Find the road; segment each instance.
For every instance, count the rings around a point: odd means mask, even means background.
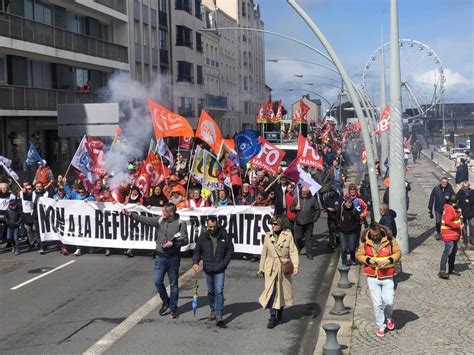
[[[323,237],[327,231],[325,213],[315,226],[316,239],[313,248],[317,255],[312,261],[301,255],[301,272],[294,280],[294,306],[285,310],[284,323],[272,330],[267,329],[268,312],[261,309],[257,299],[263,288],[263,279],[255,277],[259,265],[236,257],[231,263],[226,273],[225,288],[225,315],[226,329],[217,328],[214,323],[206,321],[209,311],[206,296],[207,288],[201,271],[199,275],[199,307],[195,318],[191,309],[192,279],[180,287],[180,318],[176,320],[158,315],[158,306],[137,321],[134,327],[125,327],[123,321],[157,294],[152,281],[153,259],[145,254],[130,259],[118,253],[109,257],[104,257],[101,251],[79,257],[61,255],[55,251],[42,256],[35,252],[26,252],[16,257],[9,252],[0,253],[0,354],[35,354],[39,353],[62,354],[75,354],[84,352],[118,326],[125,332],[123,336],[110,342],[106,353],[194,354],[221,353],[247,354],[282,353],[290,354],[311,352],[315,345],[321,310],[325,303],[337,262],[337,255],[329,250]],[[191,258],[184,257],[181,264],[181,274],[191,268]],[[10,289],[36,276],[46,275],[14,290]],[[49,271],[62,265],[63,269],[45,274]]]

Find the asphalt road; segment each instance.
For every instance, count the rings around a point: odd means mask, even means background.
[[[0,354],[36,354],[40,353],[61,354],[75,354],[84,352],[154,296],[156,292],[152,280],[153,259],[145,254],[131,258],[118,254],[105,258],[101,251],[79,257],[61,255],[56,250],[44,256],[32,251],[15,257],[9,252],[0,253]],[[325,213],[315,227],[316,240],[313,246],[316,257],[311,261],[301,255],[301,273],[294,278],[294,306],[287,309],[284,315],[284,323],[271,330],[267,329],[268,312],[261,309],[257,299],[263,289],[263,279],[254,277],[259,265],[236,257],[232,261],[226,273],[225,288],[225,315],[226,329],[217,328],[214,323],[206,321],[209,311],[206,295],[207,289],[202,273],[199,274],[199,307],[195,318],[191,310],[192,282],[185,283],[180,289],[180,319],[174,320],[168,316],[160,317],[156,308],[110,346],[106,353],[194,354],[223,353],[235,354],[294,353],[309,353],[314,349],[320,317],[334,273],[338,256],[327,249],[323,234],[327,232]],[[11,288],[70,261],[75,261],[58,270],[15,290]],[[180,271],[184,274],[191,266],[191,258],[183,258]]]

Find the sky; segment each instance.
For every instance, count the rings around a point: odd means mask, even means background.
[[[418,46],[404,46],[401,50],[402,81],[406,81],[419,101],[430,101],[435,91],[436,74],[442,65],[446,77],[444,98],[446,103],[461,102],[474,102],[474,0],[398,0],[399,26],[399,38],[415,40],[427,45],[440,58],[440,64],[436,64],[431,56],[426,55],[427,51],[420,51]],[[372,64],[367,71],[367,94],[378,104],[380,100],[381,55],[377,51],[381,44],[383,32],[384,43],[389,41],[389,16],[390,0],[299,0],[298,2],[315,22],[328,40],[356,85],[361,85],[364,68],[369,60]],[[274,99],[282,98],[286,107],[297,101],[306,90],[310,90],[325,97],[331,103],[336,100],[339,90],[331,85],[341,85],[337,74],[321,66],[290,60],[276,63],[266,61],[266,82],[273,90],[272,95]],[[311,45],[324,52],[323,47],[308,27],[285,0],[255,0],[260,6],[262,19],[266,30],[280,33],[300,40]],[[289,40],[265,34],[265,59],[277,59],[286,58],[312,61],[325,65],[333,66],[328,61],[315,52]],[[386,72],[387,90],[387,100],[389,100],[389,72]],[[385,63],[389,66],[389,51],[385,55]],[[297,78],[295,75],[314,75],[313,77]],[[370,61],[373,52],[377,60]],[[288,88],[298,89],[289,92]]]

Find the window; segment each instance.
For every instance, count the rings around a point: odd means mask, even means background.
[[[189,12],[191,15],[192,13],[192,12],[190,0],[175,0],[175,9],[177,10],[181,10]]]
[[[246,15],[246,2],[244,1],[242,1],[241,6],[241,13],[243,14],[241,14],[244,18]]]
[[[7,81],[6,72],[6,57],[2,56],[4,57],[0,57],[0,83],[4,83]]]
[[[204,104],[205,100],[201,98],[199,98],[198,101],[198,114],[200,117],[202,109],[204,108]]]
[[[199,19],[202,19],[201,4],[201,0],[195,0],[195,17]]]
[[[244,76],[243,86],[243,90],[246,91],[248,91],[248,77],[246,76]]]
[[[134,22],[134,29],[135,43],[141,43],[141,33],[140,22],[136,20]]]
[[[167,42],[167,31],[161,30],[159,30],[159,48],[164,50],[168,49]]]
[[[148,23],[149,22],[148,11],[148,6],[142,5],[142,20],[144,23]]]
[[[159,11],[162,12],[167,12],[167,0],[158,0]]]
[[[78,89],[79,90],[82,86],[86,84],[89,79],[88,70],[84,69],[76,68],[76,85]]]
[[[180,82],[189,82],[193,83],[193,64],[188,62],[182,61],[178,61],[178,70],[177,81]]]
[[[200,33],[196,32],[196,51],[203,53],[202,39],[202,35]]]
[[[203,77],[203,70],[202,66],[197,65],[197,84],[203,85],[204,84]]]
[[[250,102],[248,101],[244,101],[244,114],[249,114],[250,112]]]
[[[180,104],[181,104],[178,108],[178,114],[185,116],[193,116],[194,114],[194,99],[191,97],[181,97]]]
[[[178,26],[177,24],[176,29],[176,45],[179,46],[186,46],[190,48],[192,48],[192,30],[184,26]]]
[[[149,26],[147,25],[143,25],[143,42],[144,46],[150,47],[150,41]]]
[[[153,27],[152,26],[151,35],[152,39],[151,37],[152,48],[155,49],[157,48],[158,42],[157,33],[157,29]]]

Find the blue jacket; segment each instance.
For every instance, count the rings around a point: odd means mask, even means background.
[[[217,246],[214,254],[213,252],[213,248],[208,231],[203,229],[196,243],[193,255],[193,264],[198,264],[201,258],[203,259],[203,270],[207,273],[220,273],[224,272],[230,262],[234,249],[232,238],[228,234],[225,229],[219,227],[218,232]]]
[[[66,193],[67,198],[71,200],[80,200],[95,201],[95,198],[87,192],[84,196],[74,191],[68,184],[64,184],[64,189]]]
[[[443,190],[440,184],[434,187],[431,193],[428,206],[428,210],[431,212],[433,210],[433,206],[435,211],[442,213],[444,204],[447,202],[450,195],[454,195],[454,191],[451,185],[449,183]]]

